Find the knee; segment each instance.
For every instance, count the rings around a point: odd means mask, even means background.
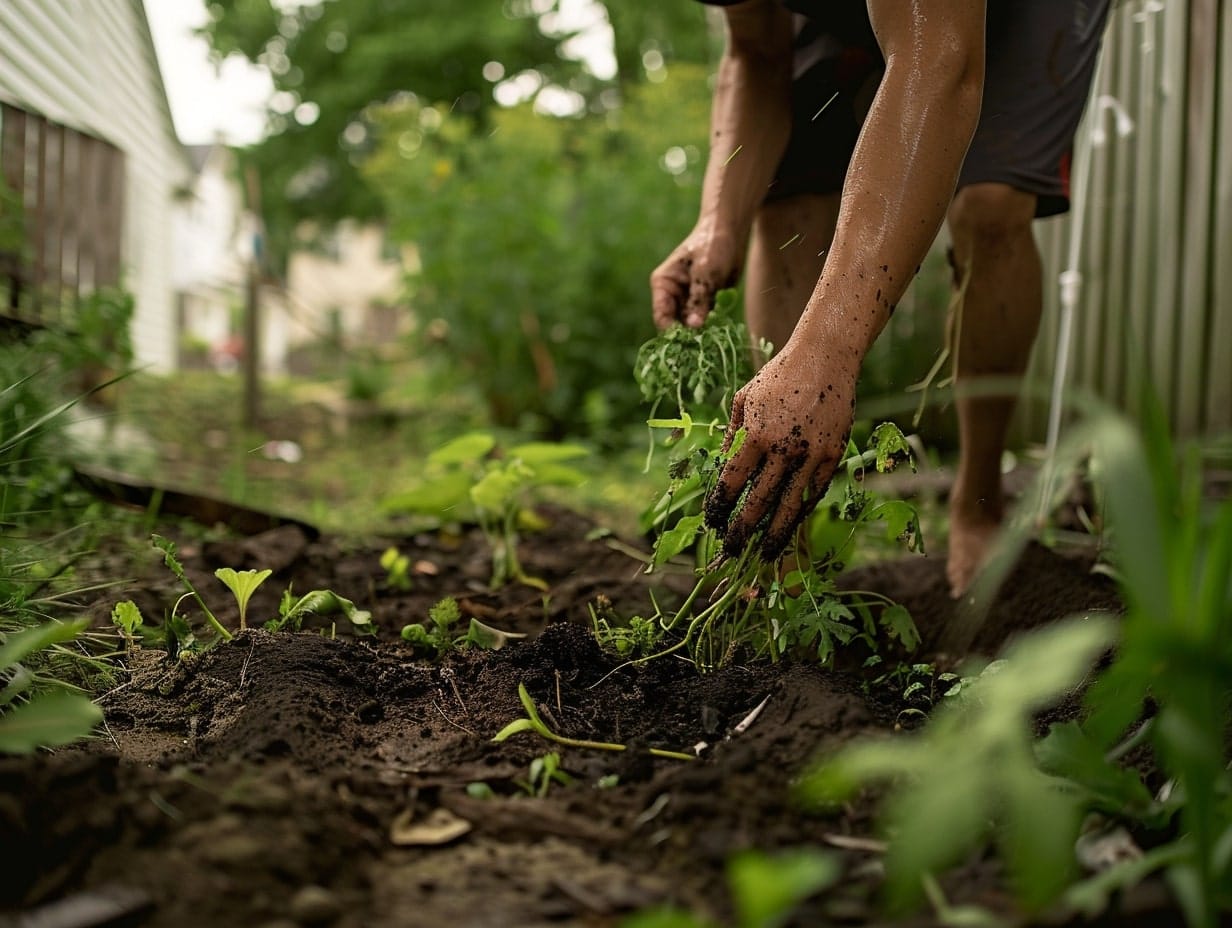
[[[994,183],[981,183],[963,187],[956,194],[951,204],[947,218],[955,249],[961,255],[970,254],[973,250],[994,251],[1003,250],[1032,235],[1032,222],[1035,216],[1036,196],[1004,184]]]

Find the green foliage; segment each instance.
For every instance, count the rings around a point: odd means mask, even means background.
[[[721,290],[716,295],[714,309],[700,328],[674,325],[643,344],[639,349],[634,367],[634,375],[644,400],[657,405],[665,399],[673,399],[681,418],[689,419],[687,410],[726,419],[734,392],[750,378],[754,372],[748,329],[739,318],[738,296],[734,290]],[[770,357],[771,347],[763,341],[760,350],[765,358]]]
[[[560,755],[556,752],[550,752],[532,760],[527,780],[518,780],[514,783],[531,797],[542,798],[546,796],[552,784],[556,783],[562,786],[569,786],[574,778],[562,769]]]
[[[247,628],[247,607],[253,593],[272,574],[272,570],[266,569],[260,571],[252,570],[236,571],[230,567],[216,569],[215,575],[233,593],[238,606],[240,627],[241,631]]]
[[[305,618],[312,616],[343,615],[359,634],[375,634],[371,613],[358,608],[354,602],[330,590],[314,590],[296,598],[288,588],[280,601],[279,618],[266,623],[266,627],[274,631],[289,628],[299,630]]]
[[[127,646],[130,651],[135,647],[136,637],[144,625],[144,618],[138,607],[132,600],[118,602],[113,609],[111,615],[112,623],[121,630]]]
[[[734,928],[775,928],[786,923],[795,909],[804,901],[833,884],[841,874],[840,866],[833,856],[813,849],[804,848],[773,852],[749,850],[734,854],[727,863],[727,883],[736,916]],[[682,910],[669,908],[645,911],[625,919],[620,928],[714,928],[715,922]]]
[[[60,684],[58,689],[47,689],[58,684],[54,679],[41,678],[27,666],[30,659],[57,645],[74,640],[88,627],[87,619],[67,623],[49,621],[4,635],[0,653],[0,753],[29,753],[41,747],[57,747],[86,737],[102,719],[102,711],[86,696]]]
[[[516,734],[527,732],[533,732],[545,739],[564,745],[578,748],[619,752],[627,751],[629,746],[622,744],[575,739],[563,736],[551,730],[543,721],[533,700],[524,684],[519,684],[518,694],[526,715],[509,723],[490,740],[497,743],[502,742]],[[646,752],[653,756],[688,761],[695,759],[693,755],[654,748],[649,748]]]
[[[264,191],[262,203],[272,256],[281,263],[305,221],[324,228],[343,218],[381,220],[390,201],[358,165],[379,141],[379,105],[390,100],[442,101],[452,117],[470,123],[479,136],[490,131],[494,116],[493,81],[516,79],[577,94],[600,113],[617,104],[619,96],[609,82],[597,79],[572,53],[569,34],[556,27],[557,3],[512,2],[469,7],[463,17],[448,0],[355,0],[290,4],[259,0],[213,0],[208,5],[210,18],[202,30],[218,60],[234,55],[268,67],[275,85],[266,139],[241,155],[242,168],[254,168]],[[652,52],[664,61],[707,61],[711,43],[702,8],[691,4],[663,4],[647,0],[604,4],[615,31],[615,50],[622,88],[628,88],[650,74],[657,80],[666,74],[660,62],[643,57]],[[696,130],[705,133],[704,113]],[[487,67],[499,64],[499,78]]]
[[[823,761],[802,783],[801,793],[812,802],[841,802],[863,784],[888,780],[898,785],[885,806],[886,831],[893,837],[887,856],[887,888],[892,905],[903,908],[918,902],[926,875],[939,873],[978,847],[993,827],[1021,902],[1031,909],[1040,909],[1064,888],[1072,876],[1072,848],[1078,831],[1080,804],[1064,782],[1041,772],[1034,761],[1032,715],[1067,694],[1087,673],[1096,655],[1112,641],[1112,623],[1094,616],[1069,621],[1021,640],[999,661],[965,686],[962,694],[938,707],[922,733],[850,746]]]
[[[457,521],[469,517],[477,520],[492,549],[493,569],[491,584],[496,588],[515,581],[545,590],[545,582],[524,572],[517,553],[519,528],[539,522],[531,507],[538,492],[547,486],[574,486],[584,481],[585,476],[567,462],[586,456],[589,450],[577,444],[526,442],[501,449],[491,433],[477,432],[460,436],[428,455],[425,480],[413,490],[394,495],[385,501],[386,511],[419,513]]]
[[[446,596],[429,609],[429,624],[417,623],[408,624],[401,630],[401,638],[412,645],[419,655],[432,659],[437,659],[451,652],[474,646],[489,650],[499,650],[511,641],[524,638],[525,634],[506,632],[490,627],[472,616],[465,634],[457,635],[456,628],[461,621],[461,614],[456,598]]]
[[[601,643],[626,656],[640,652],[639,661],[686,650],[699,669],[715,668],[749,656],[777,660],[787,654],[803,655],[823,664],[831,664],[839,648],[858,641],[875,651],[884,641],[895,641],[908,652],[919,645],[918,633],[906,609],[872,592],[839,592],[834,582],[861,526],[884,522],[886,539],[906,541],[908,547],[923,550],[915,509],[900,500],[879,500],[858,485],[864,469],[875,465],[887,470],[897,465],[907,444],[901,433],[890,422],[879,426],[864,453],[851,445],[836,479],[802,531],[808,545],[771,564],[762,559],[756,537],[739,556],[724,558],[716,537],[697,510],[727,458],[739,449],[740,432],[725,453],[718,448],[723,428],[694,429],[692,417],[685,411],[679,420],[651,420],[652,426],[678,429],[688,452],[670,462],[668,489],[648,514],[647,525],[660,528],[648,570],[654,570],[688,549],[696,550],[699,580],[681,606],[665,614],[656,603],[653,617],[634,617],[624,629],[606,609],[591,616]]]
[[[214,629],[220,639],[230,641],[233,636],[219,621],[206,604],[187,576],[183,566],[177,555],[177,547],[171,540],[154,533],[151,537],[152,545],[163,553],[165,565],[186,589],[186,595],[194,599],[209,623]],[[177,610],[174,606],[170,616],[175,616]]]
[[[414,304],[435,318],[432,357],[444,357],[482,392],[496,425],[522,425],[550,435],[588,433],[599,437],[633,417],[640,405],[638,390],[628,377],[638,345],[652,334],[647,274],[683,237],[696,210],[710,96],[703,67],[675,66],[663,83],[629,87],[618,109],[563,118],[540,115],[528,104],[496,111],[484,127],[426,99],[396,101],[378,110],[378,145],[363,171],[384,195],[392,236],[417,247],[423,268],[408,280]],[[665,168],[665,152],[678,149],[679,175]]]
[[[382,554],[380,558],[380,565],[386,572],[386,580],[391,589],[402,591],[409,591],[412,585],[409,575],[410,562],[408,557],[400,552],[396,547],[390,546]]]

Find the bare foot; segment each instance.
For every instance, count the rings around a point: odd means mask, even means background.
[[[1001,522],[999,513],[990,512],[988,507],[978,505],[974,507],[963,506],[957,496],[951,501],[948,551],[946,570],[951,596],[957,600],[965,595],[994,547]]]

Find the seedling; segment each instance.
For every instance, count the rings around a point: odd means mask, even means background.
[[[409,576],[410,561],[408,557],[400,552],[396,547],[390,546],[381,554],[380,565],[386,572],[386,579],[390,588],[401,591],[409,591],[412,585]]]
[[[515,781],[516,785],[532,798],[545,798],[553,782],[568,787],[573,781],[573,777],[560,768],[560,755],[556,752],[551,752],[531,760],[528,779]]]
[[[230,641],[234,637],[215,617],[187,576],[178,558],[175,544],[162,536],[152,535],[153,545],[164,553],[165,563],[188,590],[174,605],[164,624],[163,632],[169,650],[178,655],[211,646],[219,640]],[[370,612],[358,608],[355,603],[329,590],[315,590],[296,598],[289,587],[281,598],[278,618],[264,622],[267,630],[298,629],[308,615],[343,614],[360,634],[375,634]],[[246,613],[250,598],[259,585],[270,576],[271,571],[236,571],[230,568],[220,568],[215,574],[232,592],[239,608],[241,629],[246,628]],[[203,643],[197,641],[186,619],[178,613],[179,604],[189,596],[195,600],[218,635],[214,641]]]
[[[375,634],[371,613],[358,608],[354,602],[329,590],[315,590],[296,598],[289,587],[284,593],[279,605],[279,618],[265,623],[265,627],[270,630],[281,630],[289,627],[294,630],[299,630],[304,619],[312,615],[343,615],[360,634]]]
[[[490,650],[499,650],[512,640],[524,638],[526,634],[506,632],[490,627],[472,617],[465,634],[457,635],[454,630],[462,618],[458,604],[454,597],[445,597],[429,609],[430,627],[420,623],[407,624],[401,631],[401,637],[412,645],[421,656],[437,659],[452,651],[474,646]]]
[[[162,536],[155,534],[151,536],[153,545],[164,553],[164,563],[180,581],[187,591],[173,607],[170,615],[175,616],[180,602],[186,597],[194,599],[210,624],[222,640],[231,641],[233,636],[219,621],[206,604],[186,574],[183,565],[178,559],[176,544]]]
[[[519,531],[540,523],[530,504],[542,489],[549,486],[574,486],[584,481],[585,475],[566,463],[589,454],[582,446],[542,442],[528,442],[501,449],[492,434],[479,432],[463,435],[433,452],[427,459],[428,479],[416,489],[387,499],[386,509],[397,512],[412,512],[455,520],[470,517],[477,521],[492,550],[492,585],[494,589],[514,581],[546,591],[546,582],[525,572],[518,556]]]
[[[124,637],[127,649],[130,653],[136,646],[136,637],[144,623],[143,616],[135,603],[130,600],[118,603],[113,609],[111,616],[112,623],[120,629]]]
[[[247,627],[246,617],[249,600],[257,588],[273,573],[268,569],[260,571],[251,570],[237,571],[231,568],[220,568],[215,571],[215,576],[225,584],[235,597],[238,606],[240,629],[244,631]]]
[[[524,684],[519,684],[518,691],[520,700],[526,713],[524,718],[517,719],[505,726],[497,735],[492,738],[493,742],[500,743],[521,732],[532,731],[550,741],[577,748],[622,752],[628,750],[628,745],[569,738],[553,732],[542,720],[535,704]],[[695,759],[693,755],[660,749],[650,748],[647,753],[657,757],[690,761]]]

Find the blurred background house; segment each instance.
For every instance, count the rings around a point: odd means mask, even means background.
[[[381,225],[344,222],[324,232],[305,229],[304,244],[290,252],[282,279],[265,278],[259,288],[261,369],[266,374],[310,373],[318,347],[336,352],[344,345],[385,343],[404,331],[409,318],[400,308],[405,266],[400,251],[390,249]],[[220,141],[212,144],[186,146],[194,174],[177,199],[173,213],[174,239],[173,280],[175,290],[180,362],[189,366],[207,364],[220,371],[234,371],[242,357],[246,283],[259,226],[245,208],[240,170],[234,152]]]
[[[136,307],[131,329],[136,364],[163,371],[175,368],[176,352],[171,224],[174,196],[191,175],[188,159],[176,136],[142,0],[6,0],[0,4],[0,169],[4,182],[3,217],[7,235],[0,242],[0,286],[4,289],[0,315],[27,323],[72,325],[76,301],[96,288],[121,285],[134,294]]]

